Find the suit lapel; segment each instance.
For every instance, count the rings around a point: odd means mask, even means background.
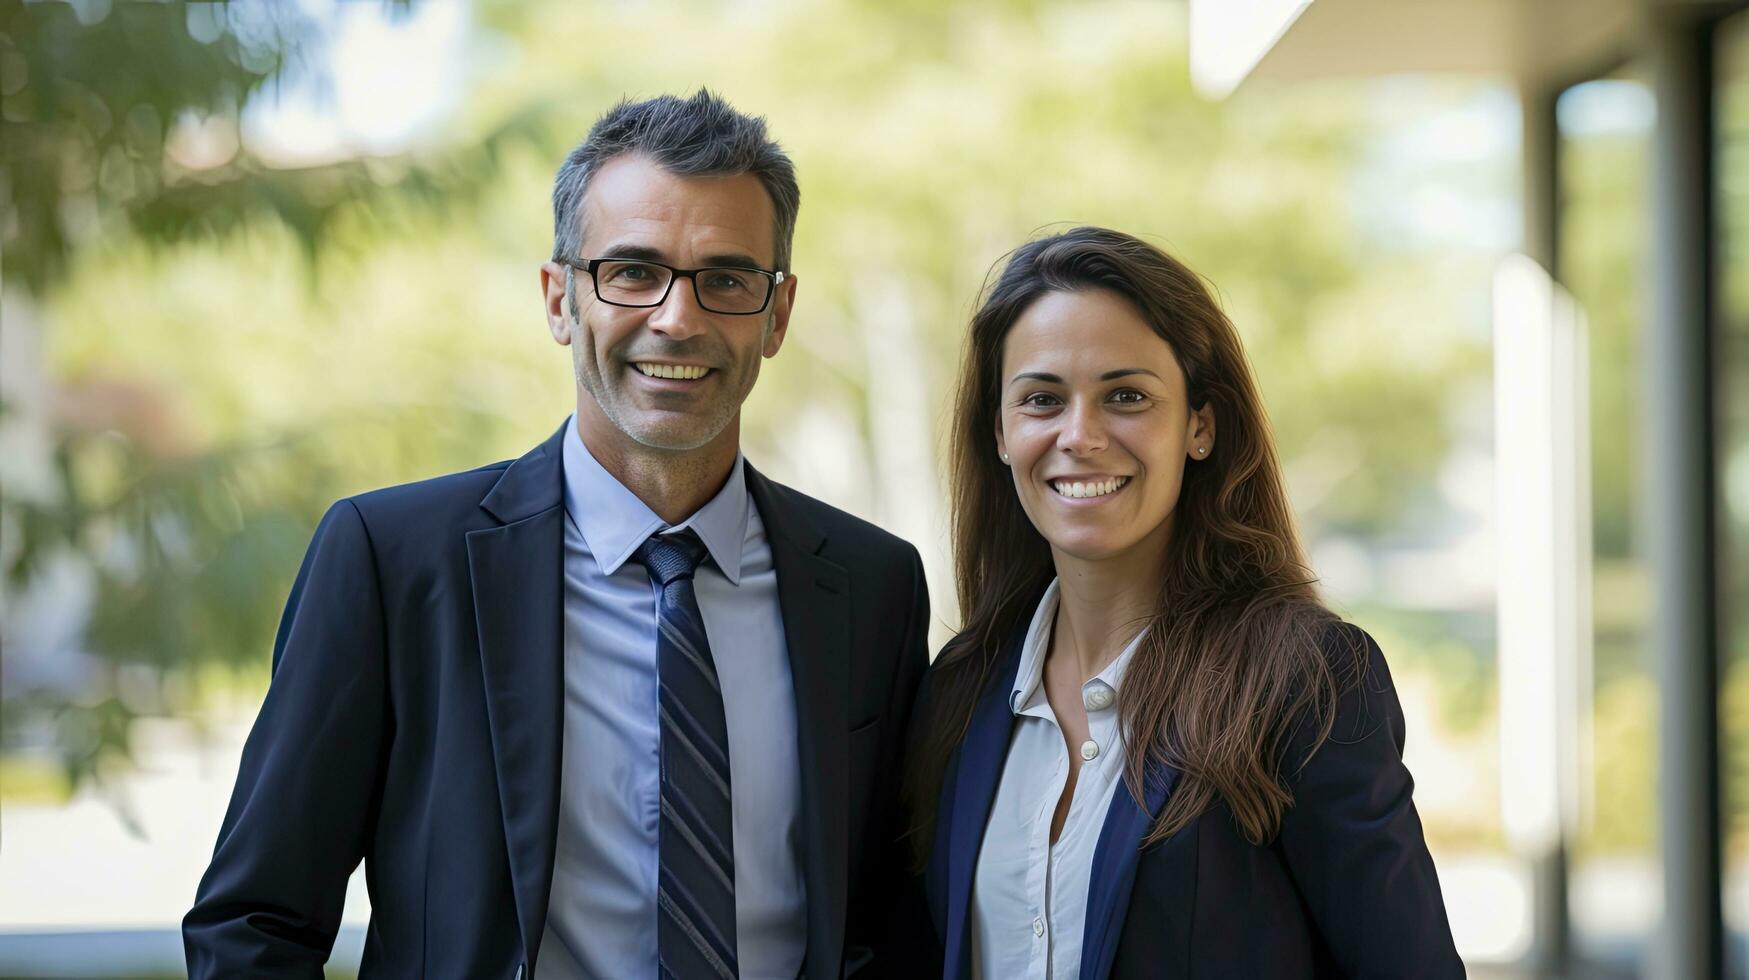
[[[531,970],[544,928],[551,886],[558,816],[563,687],[563,526],[561,450],[564,427],[545,443],[510,465],[480,505],[502,525],[467,533],[466,540],[488,718],[518,921]]]
[[[1124,783],[1117,786],[1093,856],[1086,909],[1080,975],[1087,980],[1105,980],[1112,968],[1136,876],[1141,841],[1159,813],[1179,775],[1177,769],[1151,759],[1144,782],[1146,800],[1138,802]]]
[[[974,872],[989,814],[1002,773],[1014,723],[1010,700],[1025,632],[1019,633],[995,664],[973,714],[967,733],[951,762],[952,781],[943,789],[944,798],[949,798],[936,829],[937,868],[945,864],[947,879],[945,894],[944,964],[946,977],[970,978],[971,972],[971,949],[967,924]]]
[[[837,977],[841,971],[848,899],[849,815],[848,752],[850,631],[849,626],[849,578],[844,569],[821,555],[828,539],[787,497],[791,492],[746,466],[747,486],[765,527],[773,558],[795,700],[804,832],[802,862],[807,898],[807,947],[804,973],[810,977]]]

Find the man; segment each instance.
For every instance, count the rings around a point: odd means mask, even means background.
[[[799,195],[790,162],[755,120],[706,91],[616,106],[561,166],[554,189],[555,248],[539,273],[552,337],[573,351],[577,412],[554,436],[517,461],[342,500],[323,518],[292,591],[276,647],[273,683],[245,749],[232,802],[184,932],[191,975],[319,975],[338,927],[347,875],[364,859],[373,912],[362,965],[364,975],[490,977],[832,977],[897,969],[878,935],[897,907],[905,861],[897,839],[901,742],[926,657],[927,595],[916,550],[883,531],[764,478],[739,456],[739,412],[761,365],[783,346],[797,287],[788,263]]]

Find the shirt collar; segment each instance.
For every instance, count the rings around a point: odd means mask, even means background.
[[[1042,674],[1060,601],[1059,581],[1053,579],[1037,606],[1023,644],[1021,659],[1010,698],[1011,713],[1020,714],[1046,703],[1042,685]],[[1121,692],[1122,681],[1128,665],[1146,633],[1145,628],[1137,634],[1111,663],[1082,685],[1083,692],[1096,683],[1107,685],[1115,692]]]
[[[718,568],[732,585],[739,585],[750,504],[744,473],[744,461],[739,451],[724,487],[684,522],[670,527],[642,501],[607,471],[584,446],[574,414],[567,423],[563,452],[565,508],[604,575],[613,575],[649,536],[690,528],[699,536]]]

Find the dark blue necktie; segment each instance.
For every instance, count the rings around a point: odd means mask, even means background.
[[[657,606],[657,648],[660,732],[660,795],[658,901],[658,951],[661,977],[679,980],[738,977],[734,888],[733,828],[728,738],[721,689],[692,582],[705,548],[697,537],[690,531],[668,537],[651,535],[636,554],[661,591]]]

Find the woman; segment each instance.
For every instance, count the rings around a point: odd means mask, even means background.
[[[965,627],[933,664],[918,711],[909,794],[945,976],[956,978],[1462,977],[1401,754],[1404,720],[1382,655],[1369,636],[1322,607],[1297,539],[1266,419],[1236,333],[1196,274],[1152,246],[1112,230],[1081,228],[1027,244],[1014,253],[973,318],[953,423],[954,544]]]

